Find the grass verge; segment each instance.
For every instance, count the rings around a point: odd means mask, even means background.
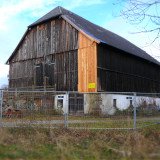
[[[102,130],[103,131],[94,130],[76,130],[56,129],[30,128],[32,127],[24,128],[0,128],[0,159],[4,160],[13,159],[29,160],[36,159],[55,160],[81,160],[79,159],[88,160],[107,160],[105,159],[114,160],[134,160],[142,159],[149,160],[153,159],[156,160],[160,159],[160,155],[159,151],[160,145],[160,125],[152,126],[136,131],[124,131],[112,130],[108,131]]]

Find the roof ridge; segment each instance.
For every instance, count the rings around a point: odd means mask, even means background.
[[[61,5],[60,7],[59,5],[58,7],[60,14],[63,14],[62,9]]]

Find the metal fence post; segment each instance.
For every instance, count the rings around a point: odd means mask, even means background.
[[[2,126],[2,125],[3,111],[2,107],[3,103],[3,91],[4,90],[0,91],[0,113],[1,111],[0,115],[0,119],[1,125],[0,126]]]
[[[134,93],[134,107],[133,105],[134,109],[133,115],[134,117],[133,116],[134,120],[134,123],[133,128],[136,129],[136,117],[137,119],[136,110],[137,110],[136,103],[136,93]]]
[[[64,127],[67,128],[68,128],[68,114],[66,112],[64,115]]]
[[[68,113],[69,99],[69,92],[66,92],[66,100],[65,105],[65,109],[64,113],[65,111],[64,116],[64,127],[67,128],[68,128]]]

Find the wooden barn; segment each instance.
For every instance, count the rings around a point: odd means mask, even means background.
[[[28,26],[26,31],[19,43],[6,63],[10,65],[9,78],[9,88],[35,88],[41,87],[45,89],[48,88],[52,88],[57,91],[68,91],[91,92],[116,91],[121,92],[160,92],[160,63],[145,52],[125,39],[99,26],[94,24],[75,14],[61,7],[57,7],[32,24]]]

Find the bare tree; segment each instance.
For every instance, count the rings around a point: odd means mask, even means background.
[[[135,33],[150,33],[152,32],[155,36],[153,40],[152,38],[151,44],[160,39],[160,0],[125,0],[126,4],[125,8],[121,11],[121,16],[123,16],[129,23],[138,25],[139,24],[143,25],[142,29],[138,32]],[[120,4],[123,1],[118,0]]]

